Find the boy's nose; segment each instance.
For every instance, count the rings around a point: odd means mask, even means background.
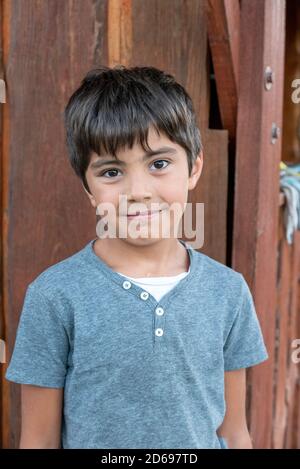
[[[127,195],[128,201],[140,201],[152,199],[152,193],[149,187],[145,181],[142,177],[137,176],[134,181],[133,181],[129,184],[128,185],[126,193]]]

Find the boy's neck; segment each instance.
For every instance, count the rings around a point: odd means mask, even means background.
[[[155,277],[174,276],[189,270],[189,256],[185,247],[180,243],[178,239],[167,239],[157,240],[152,244],[145,246],[138,246],[129,243],[125,240],[116,238],[114,239],[106,238],[96,240],[93,246],[96,255],[103,261],[113,270],[125,275],[132,277]]]

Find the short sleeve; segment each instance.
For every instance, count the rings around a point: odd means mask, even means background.
[[[241,368],[246,368],[260,363],[268,359],[268,353],[264,341],[259,321],[256,312],[252,295],[247,283],[242,274],[240,274],[242,278],[241,293],[238,310],[225,342],[223,350],[224,360],[224,370],[228,371]]]
[[[69,341],[66,329],[63,324],[53,303],[45,295],[41,290],[32,283],[27,288],[16,336],[13,353],[5,375],[6,379],[17,383],[37,385],[38,386],[59,388],[64,386],[69,349]]]

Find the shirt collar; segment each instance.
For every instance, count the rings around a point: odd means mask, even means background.
[[[124,289],[124,282],[126,279],[121,275],[108,266],[95,252],[93,246],[98,237],[97,237],[88,242],[84,250],[85,253],[88,258],[88,262],[95,266],[98,269],[112,281],[120,286],[120,288]],[[162,297],[160,304],[167,298],[169,301],[169,297],[177,293],[179,289],[183,287],[191,281],[194,277],[196,266],[196,252],[186,241],[179,239],[179,241],[186,247],[189,257],[190,264],[189,266],[189,270],[186,276],[177,283],[172,290]],[[143,289],[137,285],[131,282],[131,288],[125,291],[140,296],[143,291]],[[158,304],[157,303],[156,299],[150,295],[149,301],[152,303]]]

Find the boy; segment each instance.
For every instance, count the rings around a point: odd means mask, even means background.
[[[22,422],[20,448],[252,448],[245,416],[245,369],[266,360],[268,356],[250,292],[244,277],[239,273],[201,253],[174,235],[179,224],[171,215],[171,208],[175,203],[180,219],[184,210],[189,190],[194,189],[201,174],[203,162],[202,146],[190,97],[172,76],[152,67],[104,67],[90,71],[70,99],[64,113],[71,165],[80,179],[93,207],[101,210],[104,205],[114,209],[100,219],[101,234],[78,252],[43,271],[27,288],[14,350],[6,375],[6,379],[22,384]],[[159,231],[157,236],[149,235],[149,224]],[[165,221],[174,230],[165,237]]]

